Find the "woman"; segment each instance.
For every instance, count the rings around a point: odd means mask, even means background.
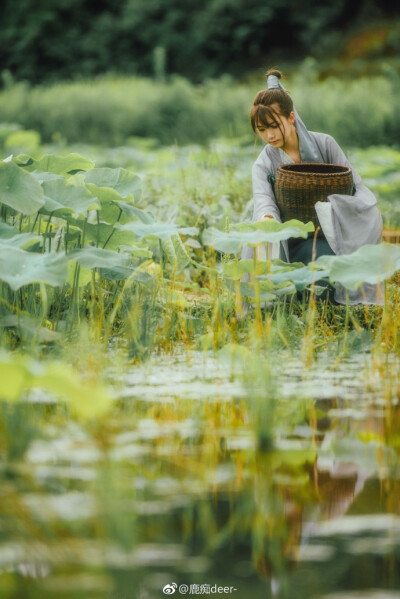
[[[316,256],[334,254],[340,255],[352,253],[363,245],[379,243],[381,238],[382,222],[375,197],[371,191],[363,185],[361,178],[351,166],[341,148],[330,135],[308,131],[294,108],[292,98],[280,83],[281,73],[275,69],[267,72],[267,89],[258,92],[253,102],[250,119],[253,129],[261,138],[267,144],[253,165],[252,173],[254,209],[252,222],[273,218],[280,221],[280,215],[269,176],[274,174],[281,164],[306,162],[329,163],[349,166],[352,170],[355,191],[353,195],[335,194],[328,196],[328,202],[322,202],[316,205],[317,213],[325,238],[318,238],[316,242]],[[313,239],[309,238],[305,240],[300,238],[281,243],[275,258],[279,255],[288,262],[300,261],[306,264],[313,259]],[[376,286],[364,284],[360,290],[349,293],[348,299],[351,304],[360,303],[376,303],[380,301]],[[346,303],[346,291],[340,287],[335,294],[335,300],[341,303]],[[252,248],[246,247],[243,251],[242,258],[251,258],[253,252]]]

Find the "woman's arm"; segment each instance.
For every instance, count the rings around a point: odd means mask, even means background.
[[[276,203],[273,189],[267,178],[269,173],[272,173],[272,166],[268,157],[262,152],[256,161],[253,166],[252,171],[253,199],[254,203],[253,216],[253,222],[261,220],[265,217],[274,218],[280,221],[280,215],[278,207]]]

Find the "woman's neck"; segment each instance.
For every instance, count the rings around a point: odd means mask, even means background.
[[[287,154],[292,157],[295,162],[300,162],[301,158],[299,146],[299,140],[298,135],[294,127],[290,136],[286,137],[285,143],[282,149]]]

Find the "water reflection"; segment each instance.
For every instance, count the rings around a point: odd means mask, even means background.
[[[108,422],[97,428],[71,422],[61,408],[35,396],[35,406],[43,405],[43,425],[39,436],[30,441],[24,457],[4,466],[0,501],[0,596],[8,598],[52,598],[151,599],[163,596],[164,585],[181,585],[188,585],[188,594],[212,594],[211,588],[236,588],[228,594],[237,598],[299,598],[390,597],[390,591],[400,590],[400,482],[397,453],[400,410],[380,381],[366,380],[362,371],[367,357],[345,362],[327,373],[319,364],[307,371],[292,359],[290,367],[276,373],[281,383],[279,394],[266,410],[276,432],[271,444],[260,442],[254,400],[259,390],[248,387],[244,376],[233,376],[225,362],[195,352],[189,357],[178,356],[166,365],[162,355],[114,380],[120,387],[120,400]],[[173,367],[173,374],[163,396],[162,385]],[[268,393],[277,392],[271,379]]]

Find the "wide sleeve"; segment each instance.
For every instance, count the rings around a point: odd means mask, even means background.
[[[375,244],[380,242],[382,230],[382,219],[377,204],[376,198],[370,189],[365,186],[360,176],[352,167],[342,150],[332,136],[326,136],[326,144],[327,158],[329,163],[349,166],[352,171],[355,190],[354,195],[334,194],[327,197],[332,207],[332,218],[336,241],[337,253],[342,254],[352,253],[362,246],[368,244]]]
[[[253,222],[259,221],[264,215],[269,215],[280,221],[280,215],[278,207],[276,203],[273,189],[268,180],[268,175],[273,172],[271,161],[265,153],[264,151],[252,166],[252,177],[253,199],[254,204],[253,213]]]

